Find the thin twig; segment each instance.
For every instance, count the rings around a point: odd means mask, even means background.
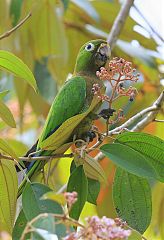
[[[129,127],[133,124],[138,120],[145,116],[145,114],[158,110],[157,109],[155,106],[150,106],[152,107],[149,107],[143,110],[132,117],[124,123],[118,127],[117,127],[114,129],[109,131],[108,135],[112,135],[118,133],[124,129]]]
[[[108,39],[107,40],[110,45],[111,49],[113,49],[116,43],[118,37],[123,27],[127,17],[128,17],[129,13],[129,11],[131,7],[133,4],[134,0],[126,0],[123,4],[118,15],[117,16],[115,20],[111,30],[108,36]]]
[[[126,129],[128,130],[127,128],[139,119],[143,117],[145,114],[156,110],[156,107],[152,106],[154,107],[151,106],[151,107],[145,109],[138,113],[123,124],[118,127],[115,128],[109,131],[108,132],[108,137],[110,137],[110,136],[119,134],[122,130]],[[106,133],[102,138],[102,139],[98,141],[93,145],[91,149],[94,149],[99,147],[103,142],[106,136]],[[90,151],[91,150],[87,151],[90,152]]]
[[[67,187],[67,184],[64,184],[57,192],[57,194],[60,194],[66,191]]]
[[[161,108],[161,106],[164,101],[164,91],[163,91],[158,98],[153,104],[153,105],[145,109],[138,113],[134,116],[130,118],[130,119],[120,126],[115,128],[116,129],[111,130],[108,132],[108,136],[112,136],[113,135],[118,134],[124,129],[128,129],[128,127],[129,127],[138,120],[142,118],[143,118],[143,119],[136,124],[137,125],[130,130],[133,131],[140,131],[151,122],[153,121]],[[69,153],[71,154],[57,154],[48,156],[28,157],[19,157],[19,160],[24,161],[30,162],[36,160],[41,160],[46,161],[51,159],[60,158],[71,158],[74,156],[73,153]],[[12,160],[13,162],[14,158],[13,157],[5,155],[0,153],[0,159],[5,159]],[[94,148],[94,149],[100,146],[106,136],[106,134],[105,133],[103,139],[99,140],[92,148]],[[96,155],[95,159],[99,161],[100,160],[104,158],[104,154],[100,153]],[[148,115],[144,118],[143,117],[147,114]]]
[[[164,91],[163,91],[155,102],[149,107],[136,114],[136,115],[130,118],[130,119],[120,126],[115,128],[116,129],[111,130],[108,132],[108,136],[119,134],[122,130],[127,129],[134,123],[138,120],[138,122],[139,121],[130,131],[131,131],[135,132],[140,131],[145,128],[148,124],[154,120],[158,113],[161,109],[161,107],[164,101]],[[105,156],[103,153],[99,152],[95,157],[94,159],[97,161],[101,161]],[[94,146],[98,147],[99,146],[102,144],[102,141],[98,141]],[[144,118],[143,119],[143,117],[147,114],[148,115]],[[139,120],[142,118],[142,120]]]
[[[14,27],[1,35],[0,36],[0,40],[1,40],[9,36],[14,32],[20,27],[32,16],[31,12],[22,20]]]
[[[154,119],[155,122],[159,122],[164,123],[164,120],[162,119]]]
[[[21,172],[22,170],[24,178],[26,178],[27,182],[31,182],[30,181],[28,177],[25,172],[25,171],[20,164],[16,159],[10,156],[4,155],[1,153],[0,154],[0,160],[3,159],[11,160],[14,161],[20,170]]]
[[[37,160],[40,160],[45,161],[57,158],[71,158],[73,157],[73,153],[69,153],[71,154],[56,154],[48,156],[44,156],[30,157],[21,157],[17,158],[21,161],[25,161],[30,162]],[[0,153],[0,159],[5,159],[12,160],[13,162],[14,158],[13,157]]]
[[[45,218],[49,216],[47,215],[50,215],[55,218],[57,219],[61,219],[63,222],[67,221],[73,224],[82,228],[85,228],[85,226],[77,221],[78,220],[73,219],[69,217],[64,214],[60,214],[46,213],[42,213],[38,215],[29,222],[27,224],[24,230],[20,239],[20,240],[24,240],[27,233],[28,234],[30,231],[31,233],[31,228],[33,228],[33,226],[32,225],[37,221],[42,218]]]
[[[161,106],[164,101],[164,91],[163,91],[158,98],[154,103],[152,106],[153,107],[157,108],[156,109],[156,110],[151,112],[143,119],[134,126],[131,130],[134,131],[140,131],[146,127],[144,126],[146,126],[154,120],[158,113],[160,108],[161,108]]]
[[[25,174],[25,169],[22,168],[22,167],[17,160],[13,159],[16,164],[20,170],[23,174],[23,176],[26,180],[27,182],[31,182],[26,173]]]
[[[142,238],[143,240],[147,240],[149,239],[145,238],[142,234]]]

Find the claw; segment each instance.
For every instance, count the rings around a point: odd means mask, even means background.
[[[96,133],[95,132],[91,130],[92,131],[89,131],[84,134],[83,133],[82,139],[87,142],[92,142],[95,137],[96,137]]]

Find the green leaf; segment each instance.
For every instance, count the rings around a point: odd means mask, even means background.
[[[52,233],[56,233],[60,237],[64,237],[66,232],[66,227],[62,224],[56,224],[56,226],[54,221],[58,221],[60,219],[54,219],[51,214],[63,214],[63,210],[61,206],[56,202],[48,199],[44,200],[42,200],[42,196],[51,191],[51,189],[45,185],[38,183],[27,183],[27,184],[23,192],[22,198],[22,202],[23,210],[28,221],[29,221],[35,217],[42,213],[49,213],[49,214],[46,219],[42,218],[41,218],[36,222],[32,225],[37,229],[40,229],[49,231]],[[55,226],[55,231],[54,228],[54,224]],[[52,225],[52,221],[53,219],[53,223]],[[31,206],[33,207],[28,207]]]
[[[59,204],[53,201],[49,200],[41,200],[41,197],[46,193],[50,191],[51,191],[51,189],[45,185],[38,183],[27,183],[22,195],[22,200],[23,210],[28,221],[32,219],[41,213],[57,213],[61,214],[63,213],[62,208]],[[34,207],[30,208],[29,208],[29,205]]]
[[[72,174],[72,172],[76,169],[76,165],[74,160],[72,160],[70,168],[70,174]]]
[[[12,234],[12,239],[15,240],[21,239],[21,236],[27,223],[27,220],[23,211],[24,210],[21,210],[14,226],[14,228]]]
[[[32,239],[35,240],[51,240],[49,239],[57,240],[59,239],[57,235],[55,234],[50,233],[47,231],[43,229],[35,228]],[[37,236],[36,234],[37,232]]]
[[[16,126],[16,124],[13,116],[9,108],[0,100],[0,118],[7,124],[11,127],[15,128]]]
[[[5,91],[0,92],[0,99],[1,99],[6,96],[9,92],[9,90],[5,90]]]
[[[6,153],[8,154],[15,159],[19,159],[18,158],[16,154],[13,150],[8,144],[5,140],[1,139],[0,140],[0,149]]]
[[[46,230],[51,233],[55,233],[55,227],[56,229],[54,222],[54,218],[51,214],[47,214],[47,217],[42,217],[35,222],[34,225],[37,229],[38,228]]]
[[[118,136],[115,142],[117,142],[123,144],[132,148],[136,151],[142,154],[147,161],[148,162],[153,166],[158,176],[157,177],[158,180],[164,182],[164,141],[161,139],[155,136],[149,135],[151,134],[133,132],[133,133],[127,132],[129,133],[124,133]]]
[[[57,236],[56,234],[61,237],[63,237],[65,233],[66,235],[66,230],[65,226],[61,224],[59,225],[57,224],[56,226],[55,222],[55,218],[50,214],[48,214],[47,217],[42,217],[36,221],[33,225],[33,226],[35,230],[33,234],[34,239],[38,239],[36,240],[43,239],[48,240],[52,238],[52,239],[56,239],[55,236]],[[39,237],[40,235],[40,239]]]
[[[138,177],[134,175],[127,172],[120,168],[117,168],[115,175],[114,183],[113,188],[113,197],[114,203],[117,213],[119,217],[127,222],[129,226],[130,226],[141,233],[145,233],[144,232],[150,224],[152,211],[151,194],[151,190],[148,182],[146,179]]]
[[[9,145],[13,147],[11,148],[14,149],[15,154],[19,157],[24,156],[22,155],[26,155],[24,154],[29,150],[28,146],[24,144],[20,139],[20,141],[15,139],[9,139],[7,138],[6,140]]]
[[[97,204],[96,202],[98,195],[100,191],[100,182],[94,179],[92,179],[88,177],[87,179],[88,181],[88,190],[87,201],[91,203],[96,205]],[[71,174],[76,168],[76,165],[74,159],[71,164],[70,171]]]
[[[31,90],[35,93],[33,90],[34,89],[29,89],[29,86],[27,82],[23,81],[20,84],[20,79],[18,78],[14,78],[14,86],[16,94],[19,104],[19,111],[20,123],[19,121],[20,125],[20,129],[21,127],[22,122],[23,124],[24,112],[24,108],[26,103],[28,99],[30,90]],[[39,96],[38,93],[37,96]]]
[[[13,163],[13,162],[6,160],[0,160],[0,231],[4,231],[5,230],[11,234],[15,218],[16,206],[17,199],[18,185],[17,176],[14,164]]]
[[[154,169],[150,163],[148,162],[147,161],[142,154],[135,150],[130,147],[123,144],[118,143],[114,143],[112,144],[107,144],[103,145],[100,149],[103,153],[115,163],[122,168],[127,171],[138,176],[152,178],[157,178],[157,175]]]
[[[43,59],[41,63],[37,61],[35,62],[34,73],[34,74],[40,94],[44,97],[47,102],[51,104],[57,92],[57,88],[55,82],[53,78],[49,72],[46,65],[46,60]]]
[[[87,201],[93,204],[97,205],[97,198],[100,191],[100,182],[96,180],[88,178],[88,192]]]
[[[23,61],[13,54],[7,51],[0,50],[0,68],[3,69],[4,69],[18,77],[19,77],[25,80],[37,91],[37,85],[34,77],[31,71]]]
[[[62,0],[64,7],[65,11],[67,9],[69,4],[69,0]]]
[[[12,25],[15,26],[17,24],[21,14],[21,8],[23,0],[13,0],[11,1],[10,10],[10,14],[12,21]]]
[[[87,199],[88,189],[88,182],[84,172],[83,166],[81,165],[80,165],[73,171],[69,179],[67,189],[68,192],[72,192],[74,191],[78,193],[78,199],[73,205],[70,212],[70,217],[75,218],[73,219],[78,219],[80,215],[85,203]]]

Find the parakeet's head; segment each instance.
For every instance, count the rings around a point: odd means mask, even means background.
[[[92,74],[97,73],[95,72],[101,68],[99,67],[105,66],[111,55],[111,52],[109,44],[104,40],[100,39],[96,39],[98,40],[92,40],[83,45],[80,50],[78,54],[76,62],[75,71],[76,73],[83,72],[91,72]]]

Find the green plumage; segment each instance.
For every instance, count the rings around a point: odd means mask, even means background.
[[[61,90],[56,97],[52,105],[50,110],[44,127],[38,143],[38,149],[40,143],[47,138],[48,135],[57,128],[65,121],[69,118],[81,112],[85,104],[86,100],[86,82],[84,78],[80,77],[73,77],[68,81],[67,81]]]
[[[93,40],[83,45],[78,54],[75,67],[73,76],[68,80],[66,82],[57,95],[53,102],[46,121],[45,125],[41,134],[38,141],[36,149],[39,151],[41,142],[44,140],[54,132],[68,119],[74,116],[87,110],[89,107],[93,98],[92,90],[93,84],[98,83],[102,87],[104,86],[102,81],[96,77],[96,71],[100,69],[100,67],[104,66],[108,60],[110,55],[109,45],[103,40],[99,39],[97,40]],[[90,113],[74,130],[72,134],[72,138],[74,133],[78,139],[87,131],[91,129],[92,123],[92,113]],[[32,166],[28,170],[27,174],[30,179],[35,173],[37,173],[44,166],[45,162],[43,161],[35,161]],[[18,195],[20,195],[25,184],[26,180],[24,179],[20,186]],[[49,155],[53,152],[47,151],[43,151],[36,156],[45,155]]]

